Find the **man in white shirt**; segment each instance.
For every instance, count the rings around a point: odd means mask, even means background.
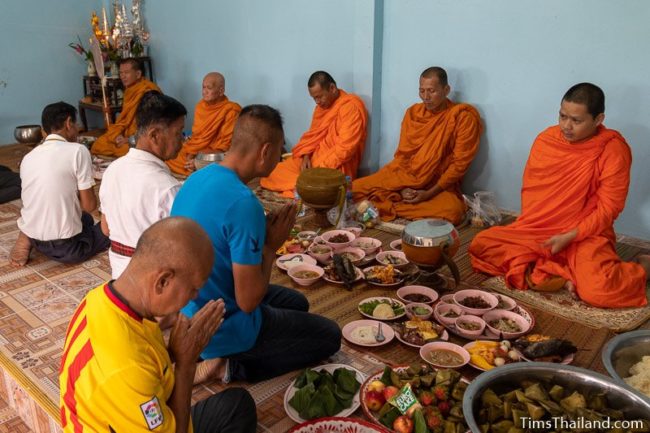
[[[20,167],[23,206],[17,224],[20,230],[19,236],[10,255],[10,262],[15,266],[24,266],[27,262],[32,247],[49,258],[64,263],[79,263],[108,248],[110,240],[102,233],[99,223],[95,224],[90,213],[97,208],[97,201],[93,188],[94,184],[91,155],[86,147],[75,142],[78,134],[76,123],[76,109],[71,105],[64,102],[58,102],[45,107],[42,113],[42,128],[48,134],[44,142],[25,156]]]
[[[187,112],[184,106],[173,98],[152,91],[143,96],[136,111],[136,148],[130,149],[126,155],[112,163],[104,173],[99,193],[102,213],[102,230],[110,237],[111,245],[109,256],[113,278],[118,279],[130,261],[135,246],[142,233],[151,225],[169,215],[174,198],[180,187],[180,183],[173,177],[164,161],[175,158],[182,145],[182,133]]]

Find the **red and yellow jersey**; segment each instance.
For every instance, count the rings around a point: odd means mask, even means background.
[[[116,296],[109,283],[94,289],[88,293],[75,312],[68,327],[60,371],[60,405],[62,426],[65,433],[98,432],[133,433],[154,431],[159,432],[176,432],[175,418],[167,403],[174,386],[173,367],[158,323],[142,318]]]

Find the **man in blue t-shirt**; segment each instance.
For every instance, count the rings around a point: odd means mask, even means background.
[[[263,207],[246,184],[254,178],[268,176],[280,159],[284,140],[281,114],[276,110],[266,105],[252,105],[242,109],[234,129],[231,146],[221,165],[210,165],[192,174],[184,184],[175,199],[170,215],[188,217],[198,222],[210,236],[215,252],[215,260],[210,277],[199,293],[182,311],[190,318],[212,299],[224,298],[226,312],[224,322],[201,355],[204,360],[195,381],[209,379],[260,381],[311,365],[334,354],[340,348],[341,332],[336,322],[307,312],[310,307],[307,300],[300,292],[287,288],[269,284],[276,251],[286,239],[295,221],[296,205],[291,203],[265,218]]]

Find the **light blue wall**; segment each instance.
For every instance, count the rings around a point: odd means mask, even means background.
[[[87,39],[90,35],[90,14],[93,9],[101,8],[101,0],[2,0],[0,11],[0,144],[14,143],[13,133],[15,126],[26,124],[40,124],[41,109],[47,104],[63,100],[76,106],[83,92],[81,78],[86,71],[86,63],[67,44],[77,41],[77,35]]]
[[[405,109],[418,100],[418,75],[426,66],[439,65],[447,68],[453,92],[451,98],[475,104],[486,124],[480,151],[465,179],[466,191],[491,190],[496,192],[500,206],[519,211],[521,177],[532,141],[540,131],[556,122],[561,97],[572,84],[588,80],[602,87],[606,95],[606,125],[622,132],[632,148],[634,159],[630,190],[625,211],[616,222],[617,231],[650,239],[650,25],[650,2],[643,0],[544,0],[434,0],[390,0],[385,3],[382,91],[381,164],[390,160],[397,144],[400,124]]]

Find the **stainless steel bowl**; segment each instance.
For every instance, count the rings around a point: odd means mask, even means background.
[[[612,408],[622,410],[626,420],[632,420],[643,419],[650,420],[650,402],[607,377],[589,370],[573,366],[552,363],[530,362],[522,362],[507,365],[487,371],[478,376],[469,386],[464,394],[463,405],[463,411],[468,427],[475,433],[481,433],[476,417],[480,409],[481,395],[487,388],[491,388],[498,394],[504,391],[512,389],[522,380],[533,381],[537,380],[559,384],[560,386],[583,393],[596,391],[606,393],[608,406]]]
[[[14,132],[14,136],[17,141],[22,144],[35,145],[42,141],[43,138],[40,125],[22,125],[16,127]]]
[[[612,376],[613,380],[623,386],[637,393],[650,402],[650,397],[643,394],[626,383],[622,378],[630,376],[629,369],[635,364],[641,361],[642,357],[650,355],[650,330],[638,330],[621,334],[611,339],[604,347],[602,351],[602,361],[609,375]]]
[[[215,163],[219,163],[223,160],[225,156],[225,152],[218,152],[214,153],[198,153],[194,159],[194,163],[197,170],[198,170],[210,164]]]

